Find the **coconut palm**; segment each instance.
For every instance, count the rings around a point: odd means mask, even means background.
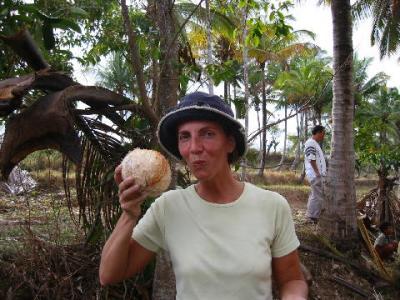
[[[350,0],[332,0],[331,7],[333,27],[333,50],[334,55],[333,66],[334,71],[333,84],[332,130],[331,153],[331,158],[327,176],[328,184],[323,206],[323,210],[320,221],[321,232],[329,236],[331,240],[339,247],[343,249],[354,249],[355,243],[358,239],[355,207],[356,201],[355,194],[354,171],[355,160],[354,147],[353,122],[354,115],[353,74],[353,69],[352,22]]]
[[[371,44],[373,45],[377,44],[379,48],[381,58],[385,56],[389,56],[395,53],[399,50],[400,42],[400,2],[396,0],[358,0],[352,5],[353,13],[357,20],[361,20],[366,17],[372,17]]]
[[[300,114],[296,116],[298,136],[300,143],[297,144],[297,149],[295,159],[292,164],[291,168],[296,169],[299,162],[300,162],[301,148],[308,134],[308,127],[309,111],[313,112],[313,119],[315,124],[317,119],[320,125],[323,107],[330,102],[331,96],[329,92],[329,85],[332,77],[329,65],[330,58],[319,55],[317,51],[307,57],[302,56],[298,56],[294,58],[289,66],[289,70],[281,73],[276,81],[275,86],[280,89],[288,104],[298,111],[306,105],[311,108],[307,110],[303,110]]]
[[[368,76],[367,70],[372,62],[372,58],[367,58],[359,59],[355,53],[353,60],[354,76],[354,88],[355,104],[356,106],[361,103],[363,99],[368,97],[376,93],[382,85],[386,85],[386,83],[388,76],[382,72],[380,72],[371,77]]]
[[[267,24],[259,23],[257,28],[262,35],[257,41],[256,45],[249,49],[249,54],[256,62],[259,68],[261,75],[261,87],[262,101],[261,105],[262,117],[262,127],[265,128],[267,121],[267,99],[266,94],[267,80],[265,72],[266,66],[271,62],[277,62],[284,65],[294,56],[311,50],[314,46],[310,44],[297,42],[302,34],[307,34],[309,37],[314,38],[313,34],[309,32],[303,31],[290,32],[284,36],[276,36],[276,28],[274,24]],[[262,176],[265,168],[266,150],[266,130],[262,130],[261,147],[260,145],[261,158],[258,176]],[[273,81],[268,83],[273,84]]]

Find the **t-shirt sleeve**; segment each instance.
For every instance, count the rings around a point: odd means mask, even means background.
[[[305,148],[305,155],[306,159],[311,160],[316,160],[316,151],[317,151],[315,146],[311,144],[306,143]]]
[[[295,232],[294,222],[293,221],[290,207],[286,199],[280,196],[281,200],[278,207],[275,222],[275,234],[274,239],[272,243],[271,251],[272,257],[281,257],[286,255],[297,249],[299,247],[300,243]]]
[[[139,221],[133,230],[132,237],[136,241],[145,248],[149,250],[154,252],[158,252],[161,248],[165,249],[164,242],[164,217],[163,200],[163,196],[162,196],[153,202],[145,214]]]

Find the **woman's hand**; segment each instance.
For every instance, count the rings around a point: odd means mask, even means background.
[[[122,209],[129,217],[136,220],[140,217],[141,213],[141,205],[148,195],[142,192],[142,187],[136,184],[133,178],[129,177],[125,179],[122,178],[122,172],[121,174],[122,166],[118,165],[115,170],[114,179],[118,186],[119,190],[118,195],[119,193],[119,202]]]

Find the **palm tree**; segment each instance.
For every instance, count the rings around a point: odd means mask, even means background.
[[[328,184],[323,206],[320,223],[321,232],[329,236],[332,241],[340,248],[349,250],[355,248],[358,237],[356,221],[356,205],[354,175],[355,163],[353,126],[354,110],[353,81],[353,69],[352,22],[350,0],[332,0],[331,7],[333,27],[333,49],[334,56],[333,65],[334,69],[333,86],[333,100],[332,115],[333,121],[332,128],[331,157],[327,176]]]
[[[122,53],[120,52],[114,52],[111,56],[105,67],[100,67],[96,73],[98,80],[96,83],[96,85],[102,86],[111,90],[121,95],[128,96],[132,93],[133,88],[131,78],[133,76],[129,69],[130,68],[126,68],[127,62]]]
[[[313,38],[314,36],[312,33],[304,31],[291,32],[282,37],[275,34],[275,28],[274,24],[259,24],[259,30],[261,30],[262,36],[256,46],[249,49],[249,55],[255,59],[261,73],[261,83],[262,103],[261,107],[262,115],[262,127],[265,127],[267,122],[267,97],[266,88],[267,86],[265,70],[269,63],[274,62],[278,62],[284,65],[294,56],[310,51],[314,46],[307,43],[301,43],[297,42],[302,34],[306,34]],[[261,147],[260,146],[261,158],[258,175],[262,177],[265,168],[266,152],[266,130],[262,130]]]
[[[391,170],[399,169],[400,163],[399,158],[400,154],[399,147],[400,136],[396,129],[396,124],[400,119],[400,96],[399,91],[395,88],[388,88],[383,84],[376,93],[367,98],[364,98],[357,111],[356,118],[357,129],[356,144],[360,158],[364,162],[371,164],[376,168],[379,179],[378,182],[378,210],[374,221],[378,224],[384,221],[393,221],[388,199],[388,195],[393,186],[393,181],[388,178]]]
[[[205,0],[207,15],[207,64],[210,65],[212,64],[212,45],[211,26],[211,19],[210,6],[210,2],[209,0]],[[211,78],[208,74],[208,82],[209,94],[214,94],[213,83]]]
[[[330,67],[328,66],[330,59],[317,54],[318,52],[315,52],[307,56],[296,56],[288,67],[289,70],[281,73],[276,81],[275,86],[280,89],[288,104],[292,106],[297,111],[305,105],[308,105],[313,113],[313,119],[321,123],[322,108],[329,102],[331,98],[327,88],[332,78]],[[298,134],[298,138],[301,142],[297,143],[297,151],[291,168],[295,169],[300,161],[301,149],[307,135],[309,114],[308,110],[304,110],[303,112],[299,112],[300,116],[296,115]]]
[[[382,72],[378,73],[371,77],[368,76],[367,70],[372,62],[372,58],[367,58],[359,59],[355,53],[353,60],[354,78],[354,86],[355,106],[361,103],[363,99],[375,94],[379,90],[382,85],[386,85],[386,81],[388,80],[388,76]]]
[[[395,53],[399,50],[400,42],[400,2],[396,0],[358,0],[353,5],[353,15],[359,20],[371,16],[373,21],[371,33],[371,44],[373,45],[378,44],[381,58],[385,56],[389,56]]]

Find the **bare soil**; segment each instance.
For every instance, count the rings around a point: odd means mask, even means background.
[[[400,291],[378,276],[375,268],[371,260],[368,251],[361,240],[359,246],[362,254],[356,257],[347,258],[344,262],[312,252],[300,247],[299,251],[301,260],[311,274],[310,291],[309,299],[400,299]],[[308,196],[308,189],[291,190],[275,188],[275,190],[285,196],[291,207],[298,236],[302,245],[316,249],[321,249],[323,253],[330,252],[318,237],[319,231],[318,225],[310,223],[305,216]],[[360,269],[353,267],[349,263],[360,266]],[[373,186],[367,184],[367,190]],[[373,180],[369,184],[374,184]],[[364,181],[362,186],[365,186]]]
[[[29,226],[30,230],[44,240],[50,240],[61,237],[65,240],[61,243],[76,243],[82,236],[76,224],[70,219],[63,194],[61,190],[38,190],[24,196],[11,196],[0,194],[0,266],[3,259],[9,259],[7,249],[21,242],[27,232],[20,229]],[[361,266],[361,271],[351,266],[346,262],[340,261],[300,248],[300,254],[302,262],[311,273],[310,290],[310,299],[400,299],[400,292],[379,277],[366,275],[373,273],[373,266],[368,265],[369,257],[360,241],[363,258],[357,257],[349,258],[347,262],[352,262]],[[318,226],[307,222],[305,212],[309,190],[308,186],[271,186],[270,189],[275,190],[287,198],[291,206],[296,228],[301,244],[316,249],[321,249],[329,252],[317,237]],[[0,270],[0,299],[6,299],[10,278],[1,277],[6,274],[11,274]],[[23,299],[16,296],[7,299]],[[92,270],[92,274],[97,274],[97,270]]]

